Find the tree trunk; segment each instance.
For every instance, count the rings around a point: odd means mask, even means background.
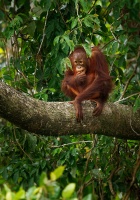
[[[75,111],[73,106],[67,102],[44,102],[30,97],[17,91],[11,87],[0,81],[0,116],[4,118],[17,126],[30,132],[42,135],[50,136],[51,135],[56,136],[73,134],[73,135],[94,133],[109,136],[118,137],[116,138],[133,139],[140,140],[140,110],[135,113],[132,113],[132,108],[128,106],[110,103],[106,104],[102,113],[100,117],[93,117],[92,114],[94,108],[93,104],[89,101],[83,102],[83,109],[84,119],[81,123],[77,123],[75,117]]]

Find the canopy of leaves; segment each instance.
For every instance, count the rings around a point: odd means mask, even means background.
[[[110,67],[110,73],[114,81],[114,89],[110,97],[110,101],[122,103],[133,106],[134,113],[140,106],[140,4],[139,0],[130,1],[126,0],[93,0],[52,0],[48,1],[44,0],[26,0],[14,1],[6,0],[0,2],[0,79],[18,90],[38,99],[46,101],[64,101],[68,99],[62,94],[60,89],[63,76],[66,67],[70,65],[69,61],[67,57],[77,44],[82,44],[85,48],[89,56],[90,54],[90,47],[98,44],[106,56]],[[125,141],[103,136],[89,135],[77,137],[70,136],[57,138],[51,137],[40,137],[36,135],[32,135],[15,127],[1,118],[0,125],[0,184],[3,185],[3,180],[7,180],[13,190],[17,191],[21,185],[29,193],[28,189],[35,184],[39,185],[39,178],[43,170],[49,174],[56,168],[61,165],[65,165],[65,170],[60,179],[59,186],[58,197],[49,196],[48,199],[57,199],[61,198],[65,199],[76,198],[76,193],[72,193],[76,190],[78,199],[129,199],[139,199],[140,189],[140,153],[139,142],[131,141]],[[50,177],[60,176],[55,171]],[[66,186],[69,182],[76,183],[76,189],[74,184]],[[20,190],[24,197],[24,192],[21,188]],[[23,198],[20,195],[16,199]],[[60,192],[61,187],[65,190]]]

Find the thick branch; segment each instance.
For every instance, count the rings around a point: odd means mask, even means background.
[[[100,117],[92,117],[93,106],[91,102],[84,102],[83,107],[84,119],[82,123],[77,123],[75,117],[75,111],[72,105],[67,102],[45,102],[34,99],[26,95],[21,93],[1,82],[0,83],[0,116],[6,119],[16,125],[30,132],[39,134],[43,134],[47,136],[50,135],[59,136],[57,135],[80,134],[84,134],[93,133],[127,139],[135,139],[140,140],[140,111],[132,115],[132,108],[124,105],[114,104],[110,103],[106,105]]]

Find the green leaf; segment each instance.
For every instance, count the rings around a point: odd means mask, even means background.
[[[25,198],[25,192],[21,187],[20,189],[15,195],[14,200],[17,200]]]
[[[17,183],[19,176],[19,171],[18,171],[14,174],[13,179],[16,184]]]
[[[91,56],[91,45],[87,44],[83,45],[84,49],[85,47],[86,52],[89,57]]]
[[[45,172],[42,172],[41,176],[40,177],[39,184],[40,186],[44,185],[47,181],[48,180],[47,176]]]
[[[27,29],[28,27],[28,32],[33,38],[35,30],[36,29],[36,25],[34,21],[30,23],[29,22]]]
[[[125,56],[123,54],[118,60],[118,67],[123,67],[123,69],[126,65]]]
[[[0,12],[0,19],[3,20],[4,18],[4,14],[1,10]]]
[[[48,99],[48,94],[42,94],[41,96],[42,100],[47,101]]]
[[[64,35],[63,38],[66,42],[67,44],[70,48],[71,49],[72,49],[74,45],[72,41],[73,40],[70,40],[68,35]]]
[[[47,161],[46,160],[42,160],[41,164],[41,168],[44,169],[46,165]]]
[[[94,23],[98,25],[100,25],[100,20],[98,19],[98,15],[95,14],[94,17],[96,18],[93,18]]]
[[[140,107],[140,98],[138,97],[135,102],[133,107],[133,111],[136,112]]]
[[[83,11],[87,13],[91,8],[91,6],[92,4],[87,1],[83,0],[80,0],[80,2],[83,8]]]
[[[112,45],[112,47],[111,54],[115,54],[117,52],[119,44],[118,46],[118,42],[115,41]]]
[[[6,179],[8,178],[8,175],[7,168],[4,168],[3,172],[2,173],[3,178]]]
[[[4,183],[4,188],[6,192],[10,192],[12,190],[5,184]]]
[[[87,15],[84,19],[83,21],[85,25],[85,26],[90,27],[92,27],[92,29],[94,25],[93,22],[93,18],[89,15]]]
[[[86,195],[83,199],[84,200],[93,200],[93,198],[92,194],[90,194]],[[99,198],[94,198],[94,200],[98,199]]]
[[[37,137],[33,135],[29,134],[27,134],[27,143],[29,151],[30,151],[34,152],[36,147],[37,139]]]
[[[64,199],[69,198],[71,197],[75,190],[76,184],[75,183],[71,183],[67,185],[62,192],[62,196]]]
[[[73,29],[78,23],[78,19],[76,17],[74,20],[73,18],[71,25],[71,29]]]
[[[94,15],[87,15],[84,19],[84,21],[83,21],[86,26],[88,27],[92,27],[93,29],[95,23],[97,25],[95,26],[100,26],[100,22],[98,18],[98,15],[96,14]]]
[[[15,63],[15,68],[19,70],[21,70],[20,61],[20,59],[16,59],[14,65]]]
[[[35,6],[32,11],[34,11],[32,12],[36,15],[34,16],[40,17],[40,16],[44,10],[39,6]]]
[[[45,8],[46,8],[47,11],[50,9],[52,1],[50,0],[46,0],[48,1],[41,0],[41,3],[43,3]]]
[[[72,66],[69,58],[67,56],[65,59],[64,57],[61,61],[61,64],[64,71],[68,68],[72,69]]]
[[[51,93],[55,93],[56,91],[56,89],[54,88],[48,88],[48,89]]]
[[[54,31],[56,28],[56,24],[58,23],[56,19],[54,19],[50,20],[47,24],[46,33],[46,38],[50,39],[50,36],[51,38],[53,33],[54,35]]]
[[[34,199],[32,198],[35,193],[36,191],[37,193],[36,189],[38,189],[34,186],[30,188],[29,188],[27,192],[26,193],[26,199]]]
[[[53,42],[54,46],[59,43],[60,37],[61,36],[56,36],[58,37],[55,37]]]
[[[103,175],[101,170],[99,169],[93,169],[92,172],[95,178],[101,178],[99,179],[103,178]]]
[[[60,166],[52,172],[50,173],[50,177],[52,181],[54,181],[58,179],[60,177],[61,177],[65,168],[65,166]]]
[[[21,17],[17,15],[16,17],[15,15],[15,17],[11,22],[9,25],[9,27],[18,28],[20,27],[23,22],[22,18]]]
[[[25,34],[29,34],[32,38],[34,36],[35,28],[36,30],[36,25],[34,21],[32,21],[32,22],[28,24],[26,28],[24,28],[22,32]]]
[[[3,75],[4,80],[6,81],[10,80],[11,81],[14,79],[9,75]]]
[[[10,191],[6,193],[6,200],[11,200],[16,198],[13,197],[15,197],[14,193],[13,193]]]

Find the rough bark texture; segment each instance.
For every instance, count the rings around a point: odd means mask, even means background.
[[[45,102],[34,99],[26,95],[19,92],[0,81],[0,116],[6,119],[16,125],[30,132],[42,135],[42,134],[47,136],[51,135],[56,136],[72,134],[74,135],[79,134],[85,134],[92,133],[105,135],[119,138],[140,140],[140,110],[136,113],[132,114],[132,108],[124,105],[115,104],[111,103],[107,103],[100,117],[93,117],[92,112],[94,108],[91,102],[88,101],[83,103],[83,107],[84,119],[82,123],[77,123],[75,117],[75,111],[72,105],[67,102]]]

